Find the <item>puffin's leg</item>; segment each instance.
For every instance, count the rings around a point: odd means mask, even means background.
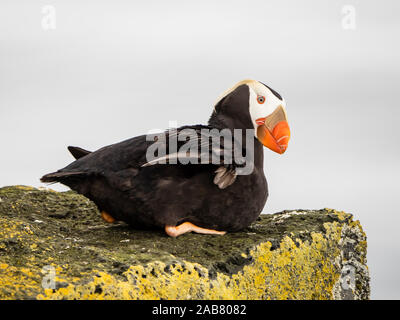
[[[223,235],[227,232],[223,231],[217,231],[215,230],[202,228],[195,225],[189,222],[185,222],[177,226],[172,226],[166,225],[165,227],[165,231],[168,235],[172,237],[176,237],[182,234],[193,231],[194,232],[204,234],[219,235]]]
[[[104,211],[102,211],[101,214],[102,219],[107,222],[110,223],[112,223],[116,221],[116,219],[111,216],[111,215]]]

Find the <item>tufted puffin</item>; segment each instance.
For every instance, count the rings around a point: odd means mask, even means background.
[[[41,177],[41,182],[52,183],[59,182],[92,200],[98,207],[104,220],[110,222],[123,221],[136,228],[163,228],[168,236],[175,237],[188,232],[219,235],[240,230],[248,226],[257,219],[265,204],[268,196],[268,188],[263,169],[263,145],[280,154],[286,151],[290,135],[284,100],[278,93],[263,83],[253,80],[243,80],[225,92],[217,99],[207,125],[185,126],[167,130],[160,136],[141,135],[91,152],[77,147],[67,147],[76,160],[64,168]],[[232,133],[231,137],[220,136],[221,131]],[[148,151],[158,143],[158,149],[153,153]],[[197,142],[197,147],[190,149],[187,145],[193,147]],[[181,133],[185,133],[182,140]]]

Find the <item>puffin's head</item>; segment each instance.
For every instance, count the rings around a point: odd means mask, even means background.
[[[209,123],[218,122],[224,123],[231,128],[250,129],[254,128],[256,137],[263,145],[276,152],[282,154],[286,151],[290,135],[290,130],[288,125],[284,99],[275,91],[264,84],[254,80],[243,80],[221,95],[218,99],[215,105],[213,114],[210,119]]]

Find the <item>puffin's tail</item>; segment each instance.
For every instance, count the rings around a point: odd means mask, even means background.
[[[83,178],[88,176],[88,172],[78,171],[66,171],[69,169],[61,169],[59,171],[47,174],[42,177],[39,181],[46,183],[54,183],[59,182],[67,185],[71,187],[71,183],[73,186],[75,183]],[[91,153],[91,152],[81,148],[77,147],[69,146],[68,149],[74,157],[77,160]]]
[[[90,151],[80,148],[81,147],[68,146],[68,149],[72,155],[73,155],[75,159],[79,159],[91,153]]]
[[[87,173],[83,172],[63,172],[57,171],[59,172],[55,172],[44,175],[40,180],[41,182],[48,183],[57,182],[64,183],[68,181],[69,180],[71,180],[82,177],[87,175]]]

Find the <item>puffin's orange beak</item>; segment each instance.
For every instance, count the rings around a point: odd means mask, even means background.
[[[290,137],[290,131],[285,112],[282,106],[279,106],[272,114],[265,118],[260,118],[255,121],[258,125],[257,130],[257,138],[263,145],[276,152],[282,154],[286,151]]]

